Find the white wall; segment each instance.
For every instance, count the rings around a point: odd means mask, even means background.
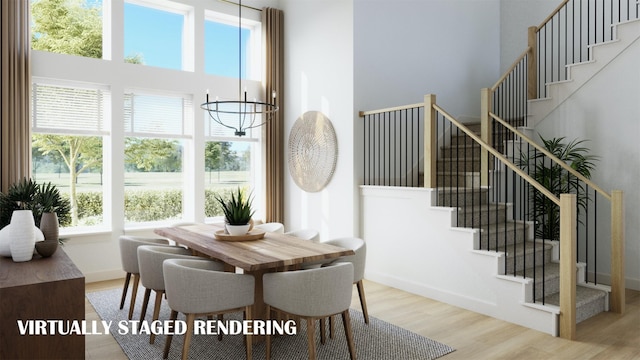
[[[586,146],[590,148],[590,153],[600,157],[596,170],[591,177],[593,181],[607,191],[615,189],[623,190],[625,194],[626,270],[626,284],[629,288],[640,289],[640,234],[637,229],[640,222],[640,198],[637,185],[640,178],[640,143],[638,139],[640,135],[640,59],[640,40],[636,40],[634,44],[614,60],[538,124],[536,128],[545,138],[565,136],[570,140],[576,138],[589,140]],[[598,260],[598,273],[605,274],[604,281],[609,273],[610,262],[608,256]],[[608,204],[600,204],[605,208],[597,214],[608,217]],[[609,249],[603,245],[598,248],[607,256]],[[603,234],[603,240],[608,241],[607,234]]]
[[[480,105],[480,88],[491,86],[498,79],[500,42],[499,12],[500,6],[499,0],[398,0],[394,1],[372,0],[354,0],[354,47],[355,111],[372,110],[421,102],[425,94],[436,93],[438,103],[454,116],[468,116],[479,117]]]
[[[504,73],[522,53],[526,49],[527,45],[528,27],[537,26],[562,2],[559,0],[500,0],[500,74]]]
[[[285,27],[285,86],[286,90],[284,111],[285,123],[285,138],[288,144],[289,132],[297,118],[308,111],[321,111],[331,120],[337,136],[338,158],[334,175],[325,189],[315,193],[308,193],[298,188],[289,175],[289,168],[285,168],[285,225],[287,231],[302,228],[313,228],[319,230],[323,239],[355,235],[358,230],[356,208],[357,195],[354,180],[353,120],[354,116],[353,103],[353,6],[351,1],[335,0],[307,1],[295,0],[281,0],[279,6],[284,11]],[[285,146],[285,159],[288,154]]]

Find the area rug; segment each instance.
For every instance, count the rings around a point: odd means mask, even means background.
[[[456,350],[448,346],[370,316],[370,323],[365,325],[361,311],[351,309],[350,314],[357,359],[372,360],[401,359],[405,360],[416,359],[425,360],[438,358]],[[130,359],[162,359],[166,335],[157,335],[154,345],[149,343],[149,334],[122,334],[118,329],[118,321],[127,320],[128,306],[121,310],[119,308],[121,289],[112,289],[103,291],[88,293],[87,297],[103,321],[114,321],[109,332],[115,339]],[[193,335],[188,359],[209,359],[232,360],[245,358],[245,349],[242,335],[225,335],[222,341],[217,341],[217,336],[205,335]],[[272,359],[279,360],[308,359],[305,321],[302,321],[296,335],[288,335],[274,336],[272,342]],[[319,322],[316,322],[316,342],[317,358],[327,360],[350,359],[341,319],[338,315],[335,322],[335,331],[333,339],[328,338],[324,346],[319,343]],[[174,335],[168,359],[180,359],[184,335]],[[253,345],[253,359],[265,359],[265,343],[262,341]],[[170,310],[165,299],[163,301],[159,319],[164,320],[169,318]],[[139,291],[133,319],[139,319],[143,292]],[[151,299],[145,319],[149,322],[152,318],[154,293]],[[242,313],[225,315],[225,319],[241,319]],[[131,323],[127,323],[127,331],[131,332]],[[181,314],[178,319],[184,319]],[[127,304],[130,299],[128,293]]]

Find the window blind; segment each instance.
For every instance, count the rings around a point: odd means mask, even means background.
[[[104,135],[104,108],[106,100],[110,98],[109,92],[101,89],[79,88],[59,86],[39,83],[34,83],[32,87],[32,125],[34,132],[42,132],[87,135]]]
[[[124,120],[125,134],[128,136],[156,136],[161,135],[164,137],[186,137],[185,123],[189,123],[193,115],[193,102],[190,98],[170,96],[128,93],[125,94],[124,115]]]

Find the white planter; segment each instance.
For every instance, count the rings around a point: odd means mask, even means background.
[[[232,225],[226,224],[226,229],[229,234],[234,236],[243,235],[247,234],[249,231],[251,226],[250,224],[242,225]]]
[[[11,240],[10,247],[11,255],[14,262],[22,262],[31,260],[34,252],[35,245],[34,218],[31,210],[15,210],[12,215],[9,231],[9,236]]]

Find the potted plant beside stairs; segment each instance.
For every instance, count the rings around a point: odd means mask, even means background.
[[[544,153],[536,151],[528,153],[523,153],[521,157],[521,167],[529,172],[536,181],[558,197],[567,193],[576,194],[578,209],[578,215],[586,209],[589,199],[584,185],[577,181],[571,181],[568,172],[556,163],[549,161]],[[546,139],[540,136],[545,149],[572,168],[587,179],[591,179],[591,172],[595,167],[596,156],[588,154],[589,149],[583,146],[586,140],[574,139],[568,143],[564,143],[565,137]],[[559,241],[560,227],[560,208],[543,194],[534,190],[531,194],[530,202],[533,206],[533,216],[535,220],[535,234],[537,238]]]

